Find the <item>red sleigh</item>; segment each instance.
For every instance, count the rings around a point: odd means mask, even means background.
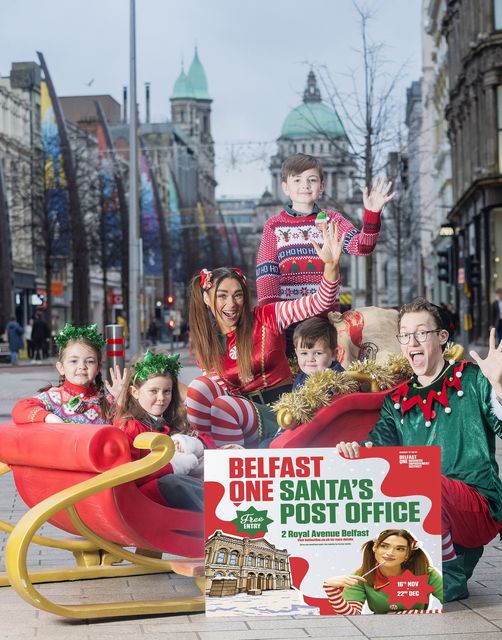
[[[18,493],[30,509],[15,526],[0,520],[0,529],[10,534],[6,547],[6,574],[0,577],[0,585],[11,584],[21,597],[34,606],[64,617],[91,618],[204,610],[204,595],[158,601],[62,605],[47,599],[33,586],[39,582],[136,575],[155,572],[173,572],[194,578],[203,595],[205,586],[203,558],[203,529],[202,514],[174,509],[155,503],[140,491],[134,481],[164,466],[174,453],[170,437],[151,433],[140,434],[135,442],[135,446],[152,450],[147,457],[131,463],[128,441],[119,429],[106,426],[43,423],[22,426],[10,424],[0,425],[0,474],[12,471]],[[385,392],[359,393],[337,397],[329,406],[320,410],[312,422],[286,432],[273,443],[274,447],[332,446],[342,439],[363,439],[376,421]],[[26,556],[31,543],[67,550],[76,558],[77,567],[32,572],[27,569]],[[80,539],[52,539],[37,535],[38,530],[46,521]],[[182,560],[161,560],[162,552],[182,556]]]
[[[11,471],[19,494],[30,509],[15,526],[0,520],[0,529],[10,534],[7,542],[5,556],[6,574],[0,577],[0,585],[11,584],[21,597],[36,607],[65,617],[90,618],[197,611],[204,609],[203,526],[202,514],[172,508],[155,503],[141,492],[134,481],[164,467],[175,452],[172,441],[168,436],[151,433],[142,434],[135,439],[135,446],[152,451],[145,457],[132,463],[127,438],[119,429],[104,425],[45,424],[20,425],[0,424],[0,475]],[[202,595],[151,601],[131,601],[112,603],[62,605],[49,600],[36,589],[34,584],[40,582],[137,575],[162,572],[173,572],[194,578]],[[76,567],[32,572],[27,569],[27,552],[31,543],[67,550],[76,558]],[[49,538],[35,534],[46,521],[73,536],[65,540]],[[178,560],[162,560],[162,552],[183,557]]]
[[[312,421],[303,424],[293,429],[289,429],[271,442],[270,448],[334,447],[339,441],[360,441],[366,438],[371,429],[377,421],[384,398],[390,392],[388,390],[371,393],[356,393],[335,397],[329,406],[324,407],[318,411]],[[280,426],[287,426],[285,423]]]

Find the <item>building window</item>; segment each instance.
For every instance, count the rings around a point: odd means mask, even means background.
[[[254,558],[253,554],[250,554],[247,559],[247,566],[253,566],[253,562]]]
[[[502,28],[502,0],[494,0],[494,29],[497,30],[501,30]]]
[[[498,163],[499,173],[502,173],[502,85],[497,85],[497,118],[498,140]]]
[[[258,567],[261,567],[262,565],[263,558],[260,556],[258,556],[257,558],[257,562],[256,566]]]
[[[220,550],[217,557],[216,563],[221,564],[225,562],[225,556],[226,554],[224,550]]]
[[[236,551],[233,551],[230,556],[230,559],[229,564],[232,565],[236,565],[238,554]]]

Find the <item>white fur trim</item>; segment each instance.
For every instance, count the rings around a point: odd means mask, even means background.
[[[198,460],[196,456],[192,454],[189,454],[176,452],[170,462],[172,466],[174,474],[181,474],[186,475],[190,473],[198,464]]]
[[[173,434],[172,440],[179,443],[180,445],[181,452],[187,454],[194,454],[199,458],[203,456],[204,450],[203,444],[198,438],[184,434]]]

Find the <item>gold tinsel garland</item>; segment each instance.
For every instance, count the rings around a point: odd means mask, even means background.
[[[271,408],[276,412],[279,425],[284,428],[292,428],[296,425],[311,421],[319,409],[331,403],[333,396],[353,393],[358,391],[381,390],[392,388],[412,375],[412,370],[407,360],[401,355],[390,355],[385,365],[372,361],[363,360],[352,363],[345,372],[335,372],[330,369],[309,375],[304,385],[301,389],[283,395]]]
[[[369,360],[356,361],[349,366],[345,372],[335,372],[330,369],[309,375],[306,380],[303,387],[296,391],[284,394],[271,408],[276,412],[278,425],[287,429],[312,420],[318,410],[331,403],[333,396],[353,393],[359,391],[378,391],[390,389],[407,380],[414,374],[409,362],[402,354],[396,355],[390,354],[386,363],[382,364]],[[449,342],[443,354],[445,360],[453,360],[460,361],[464,354],[463,346]]]

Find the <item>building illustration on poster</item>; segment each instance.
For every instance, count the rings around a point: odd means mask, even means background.
[[[205,456],[206,612],[208,616],[253,615],[355,615],[369,613],[442,612],[440,469],[440,450],[435,447],[381,447],[364,451],[358,459],[346,459],[334,449],[284,450],[208,450]]]
[[[255,594],[262,591],[287,589],[291,589],[291,579],[289,567],[288,553],[286,549],[278,549],[264,538],[257,539],[243,538],[226,534],[219,530],[206,539],[205,548],[206,578],[206,593],[213,595],[232,595],[243,592]]]

